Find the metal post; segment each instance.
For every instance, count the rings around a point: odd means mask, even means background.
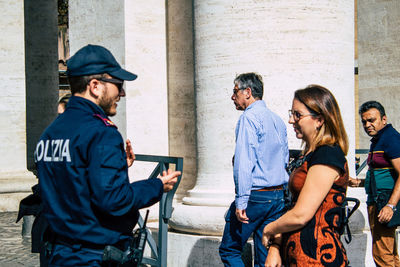
[[[168,235],[168,222],[171,217],[172,213],[172,204],[173,198],[181,179],[182,175],[180,175],[177,182],[172,190],[167,193],[164,193],[159,203],[159,223],[158,242],[157,246],[152,236],[148,233],[147,240],[152,252],[152,257],[143,257],[142,264],[148,264],[152,266],[163,267],[167,266]],[[146,155],[136,155],[136,161],[158,162],[158,164],[151,174],[148,179],[155,178],[164,171],[165,171],[169,168],[169,164],[175,164],[175,169],[182,172],[183,166],[183,158],[158,156]],[[143,219],[140,215],[138,223],[140,227],[143,225]]]

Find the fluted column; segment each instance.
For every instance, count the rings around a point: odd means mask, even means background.
[[[23,0],[18,1],[2,1],[0,6],[5,12],[0,18],[1,25],[3,25],[3,34],[8,37],[3,39],[4,41],[0,42],[0,68],[2,95],[0,99],[0,105],[2,108],[1,123],[3,126],[0,131],[0,153],[2,156],[0,163],[0,183],[1,187],[0,196],[1,203],[0,210],[17,209],[17,201],[13,201],[9,193],[14,192],[17,187],[24,187],[22,191],[28,191],[29,187],[22,185],[21,181],[30,176],[27,170],[26,149],[26,125],[25,108],[26,104],[25,93],[25,69],[24,38],[24,13]]]
[[[230,100],[235,76],[240,73],[254,71],[262,75],[264,80],[264,98],[269,108],[276,112],[287,122],[287,111],[290,107],[294,91],[312,83],[320,84],[330,89],[337,98],[342,111],[351,144],[350,151],[354,150],[354,2],[345,0],[337,1],[283,1],[275,0],[234,2],[220,0],[198,1],[194,0],[194,34],[197,141],[198,170],[196,184],[183,200],[183,204],[175,209],[171,225],[175,228],[184,231],[207,234],[220,234],[224,224],[223,214],[232,200],[234,191],[231,161],[234,150],[234,128],[240,114]],[[301,142],[296,139],[291,126],[288,130],[290,148],[298,148]],[[349,163],[354,167],[354,153],[349,153]]]
[[[392,123],[395,128],[399,131],[400,123],[398,109],[398,92],[400,88],[400,76],[395,73],[400,73],[400,53],[398,47],[400,33],[399,20],[394,18],[400,17],[400,1],[392,0],[387,1],[357,1],[357,24],[358,58],[358,104],[360,105],[365,102],[371,100],[379,101],[385,108],[389,123]],[[368,221],[365,188],[349,188],[346,195],[358,198],[361,202],[360,207],[352,217],[350,221],[350,225],[353,236],[353,241],[346,246],[350,260],[352,266],[374,266],[374,262],[372,256],[372,239]],[[368,149],[370,145],[370,138],[365,132],[360,122],[358,126],[359,138],[359,148],[364,149]],[[368,167],[367,166],[358,178],[365,178],[365,174]],[[361,155],[361,163],[366,159],[367,155]]]
[[[119,0],[110,1],[104,0],[87,0],[83,1],[75,0],[68,0],[69,10],[69,43],[71,56],[81,48],[87,44],[100,45],[109,49],[121,66],[125,66],[125,18],[124,14],[125,0]],[[126,138],[127,127],[126,120],[126,99],[122,97],[118,104],[117,115],[112,117],[112,121],[116,124],[121,135]]]
[[[358,1],[358,54],[359,76],[359,104],[372,100],[378,101],[384,106],[388,120],[398,131],[400,127],[399,98],[398,98],[400,87],[400,51],[397,46],[400,40],[400,30],[398,17],[400,17],[400,2],[396,0],[389,0],[387,1]],[[360,139],[360,148],[369,148],[370,144],[370,137],[365,133],[361,124],[359,125]]]
[[[3,173],[24,173],[26,170],[26,152],[25,101],[25,73],[24,18],[24,11],[23,0],[19,1],[1,1],[1,8],[6,11],[0,19],[4,34],[9,37],[2,39],[5,40],[0,43],[1,57],[0,63],[1,87],[3,88],[1,102],[1,106],[3,110],[1,118],[1,123],[4,127],[1,128],[0,137],[2,141],[0,147],[0,152],[3,156],[0,162],[1,178],[5,176]]]
[[[137,2],[131,1],[125,1],[125,21],[126,65],[127,69],[138,75],[137,80],[126,83],[127,101],[127,121],[128,137],[131,138],[134,151],[140,154],[168,155],[168,106],[167,83],[166,28],[166,12],[165,3],[155,0]],[[145,165],[136,161],[131,170],[132,174],[131,178],[138,179],[146,178],[149,174]]]
[[[24,2],[25,18],[25,64],[26,108],[27,153],[28,165],[28,169],[36,169],[33,155],[38,141],[41,135],[51,122],[56,118],[59,93],[58,87],[59,83],[58,64],[58,41],[57,37],[58,33],[58,9],[56,0],[43,0],[31,1],[27,0]]]
[[[0,65],[2,96],[0,101],[2,110],[1,121],[2,128],[0,132],[0,153],[2,157],[0,164],[0,210],[18,210],[19,200],[31,192],[31,186],[37,182],[36,178],[29,170],[34,169],[33,154],[38,139],[41,133],[56,116],[56,110],[58,94],[57,47],[57,4],[56,0],[46,1],[42,0],[34,1],[13,1],[1,0],[0,7],[3,12],[0,21],[4,37],[0,43]]]

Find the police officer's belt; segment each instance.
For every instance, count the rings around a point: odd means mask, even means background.
[[[74,240],[64,236],[56,235],[55,240],[54,238],[54,243],[66,246],[77,249],[82,248],[87,248],[97,250],[104,250],[104,249],[108,244],[97,244],[81,240]],[[125,240],[121,241],[116,243],[111,245],[122,250],[126,250],[126,245],[128,240]]]

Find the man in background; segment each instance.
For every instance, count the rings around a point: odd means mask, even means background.
[[[367,205],[371,232],[373,241],[372,252],[374,260],[377,266],[400,266],[396,239],[396,227],[387,227],[386,223],[390,221],[400,198],[400,181],[399,177],[400,171],[400,135],[387,121],[384,107],[378,101],[368,101],[361,105],[359,109],[362,124],[366,133],[372,138],[370,149],[367,161],[369,168],[366,177],[365,184],[365,188],[367,195]],[[379,211],[377,210],[371,183],[371,178],[373,174],[376,185],[376,190],[378,195],[385,190],[390,190],[391,194],[386,206]]]

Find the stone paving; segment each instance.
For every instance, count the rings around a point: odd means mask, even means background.
[[[0,267],[14,267],[25,266],[32,267],[39,266],[39,254],[30,252],[31,248],[31,241],[30,237],[22,237],[21,233],[22,231],[22,221],[15,223],[17,216],[17,212],[0,212]]]

